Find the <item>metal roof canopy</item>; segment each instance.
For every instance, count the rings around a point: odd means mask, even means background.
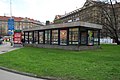
[[[68,28],[73,27],[82,27],[96,29],[102,29],[102,25],[101,25],[90,23],[78,21],[76,22],[64,23],[58,24],[54,24],[42,26],[31,28],[22,30],[25,31],[30,31],[41,30],[52,29],[61,28],[65,28],[70,27]]]

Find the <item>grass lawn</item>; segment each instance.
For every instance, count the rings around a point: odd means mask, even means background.
[[[114,45],[102,45],[102,49],[95,50],[79,51],[73,51],[54,49],[49,49],[37,48],[27,47],[23,48],[0,55],[0,66],[3,66],[8,68],[13,69],[24,72],[32,73],[43,77],[52,77],[57,79],[58,80],[120,80],[120,46]]]

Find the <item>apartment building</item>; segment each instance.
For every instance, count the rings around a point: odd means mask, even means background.
[[[32,19],[25,17],[26,18],[20,17],[13,17],[15,16],[11,17],[14,19],[14,29],[17,30],[30,29],[28,28],[38,27],[42,25],[43,25],[40,21]],[[0,34],[1,36],[8,35],[8,19],[10,19],[10,17],[6,16],[0,16]]]

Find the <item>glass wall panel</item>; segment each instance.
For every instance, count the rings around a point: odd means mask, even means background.
[[[52,44],[58,44],[58,30],[52,30]]]
[[[34,40],[35,44],[38,44],[38,31],[35,31],[34,34]]]
[[[88,30],[88,45],[93,45],[94,43],[94,38],[93,35],[94,37],[93,32],[92,30]]]
[[[28,32],[25,32],[25,43],[28,43]]]
[[[60,30],[60,45],[67,45],[67,30]]]
[[[50,30],[46,30],[45,33],[45,44],[50,44]]]
[[[43,31],[42,31],[40,32],[39,33],[39,43],[43,43]]]
[[[29,44],[32,44],[33,42],[33,32],[29,32]]]
[[[81,44],[86,45],[87,43],[87,31],[81,31]]]
[[[78,44],[78,40],[79,36],[78,33],[79,29],[77,28],[70,28],[69,31],[69,44]]]
[[[98,40],[99,42],[98,37],[98,31],[94,31],[94,44],[98,45]]]

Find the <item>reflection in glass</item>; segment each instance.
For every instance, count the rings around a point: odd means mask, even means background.
[[[28,32],[25,32],[25,43],[28,43]]]
[[[34,40],[35,44],[38,44],[38,31],[35,31],[34,34]]]
[[[94,43],[93,38],[94,40],[93,35],[93,31],[92,30],[88,30],[88,45],[93,45],[93,41]]]
[[[41,32],[43,31],[39,32],[39,43],[43,43],[43,32]]]
[[[58,44],[58,30],[52,30],[52,44]]]
[[[46,30],[45,33],[45,44],[50,44],[50,30]]]
[[[33,35],[32,37],[33,33],[34,32],[29,32],[29,44],[32,44],[33,42]]]
[[[60,30],[60,45],[67,45],[67,30]]]
[[[87,32],[86,31],[82,31],[81,34],[81,44],[86,44],[87,42]]]
[[[94,44],[98,45],[98,31],[94,31]]]
[[[79,37],[78,32],[78,28],[73,28],[69,29],[69,44],[78,44],[78,35]]]

